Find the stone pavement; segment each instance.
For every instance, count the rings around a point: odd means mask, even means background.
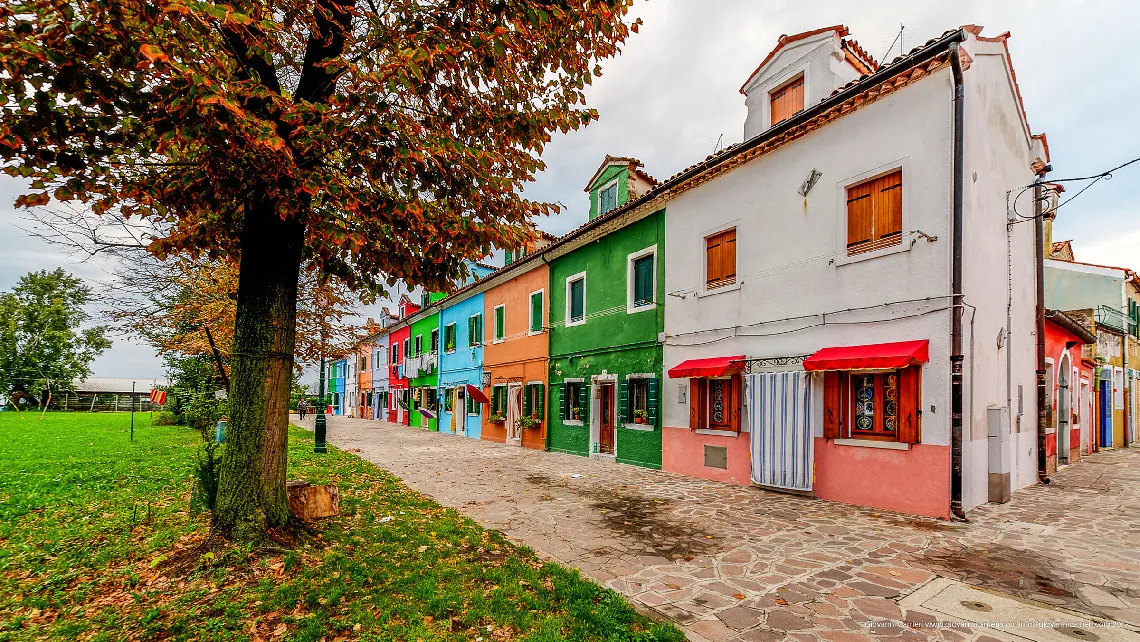
[[[1023,489],[1006,505],[986,505],[969,513],[969,524],[919,518],[753,488],[747,488],[570,455],[540,452],[383,423],[330,417],[329,442],[354,452],[401,477],[408,485],[465,514],[625,595],[638,608],[672,619],[697,641],[929,639],[954,640],[1011,639],[998,633],[961,628],[866,628],[868,621],[930,622],[933,616],[901,609],[897,601],[937,576],[960,580],[978,587],[1140,627],[1140,451],[1103,452],[1056,473],[1052,484]]]

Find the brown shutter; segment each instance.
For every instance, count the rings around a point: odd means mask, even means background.
[[[838,439],[842,437],[842,416],[844,412],[839,388],[839,372],[824,372],[823,377],[823,439]]]
[[[736,229],[734,228],[706,238],[706,286],[713,287],[735,283],[736,273]]]
[[[775,125],[802,110],[804,106],[804,80],[802,75],[770,93],[771,109],[771,125]]]
[[[729,390],[730,423],[731,431],[740,432],[741,426],[742,376],[738,374],[732,375]]]
[[[707,285],[712,285],[719,280],[720,262],[720,251],[721,243],[719,235],[706,238],[706,271]]]
[[[893,244],[901,239],[902,217],[902,172],[899,170],[875,180],[873,189],[874,205],[874,226],[875,241],[879,247]]]
[[[920,392],[920,378],[918,366],[906,367],[900,371],[899,404],[899,416],[900,422],[898,436],[898,440],[903,443],[914,444],[919,442],[920,436],[920,421],[919,414]]]
[[[690,429],[695,430],[704,428],[705,399],[706,392],[707,380],[703,379],[694,378],[690,380]]]
[[[848,237],[847,244],[849,254],[869,250],[873,235],[873,199],[871,193],[873,181],[848,188],[847,193],[847,209]]]

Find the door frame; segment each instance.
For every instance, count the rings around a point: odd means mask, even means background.
[[[522,394],[524,386],[521,382],[517,383],[508,383],[506,387],[506,397],[507,411],[505,424],[506,432],[506,443],[513,445],[521,445],[521,430],[514,427],[514,420],[517,416],[512,417],[510,410],[512,397],[517,393],[518,399],[517,409],[520,417],[523,411],[523,398]],[[512,437],[513,431],[517,431],[517,436]]]
[[[616,459],[618,452],[618,436],[617,407],[618,376],[614,374],[606,374],[591,376],[590,395],[590,440],[587,446],[589,456],[595,458]],[[614,454],[604,454],[600,452],[601,408],[601,384],[612,384],[614,417]],[[598,445],[598,449],[594,450],[594,445]]]

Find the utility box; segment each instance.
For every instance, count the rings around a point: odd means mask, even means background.
[[[987,408],[988,434],[988,500],[992,503],[1004,503],[1009,501],[1011,496],[1010,416],[1008,407],[1001,406]]]

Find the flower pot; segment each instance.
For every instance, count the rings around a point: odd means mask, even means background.
[[[637,424],[643,424],[645,423],[645,419],[640,417],[635,417],[634,422]]]

